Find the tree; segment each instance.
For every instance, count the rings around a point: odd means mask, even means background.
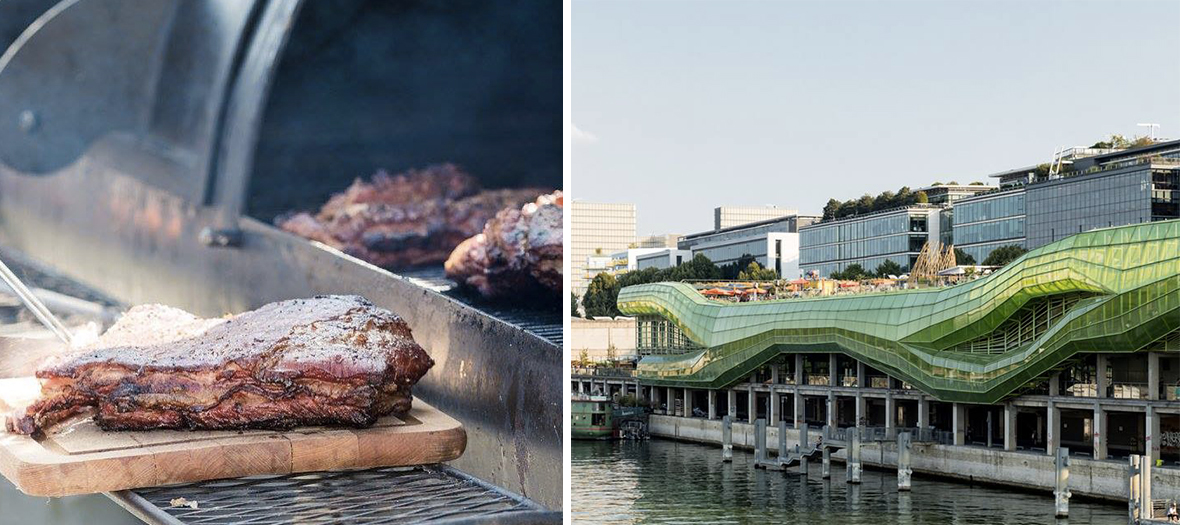
[[[958,248],[955,248],[954,251],[957,264],[962,265],[976,265],[976,262],[973,256],[969,254]]]
[[[739,275],[752,263],[756,263],[756,258],[749,253],[741,255],[737,261],[720,267],[720,275],[722,279],[740,279]]]
[[[581,317],[579,311],[579,299],[577,294],[571,291],[571,306],[570,315],[573,317]]]
[[[620,315],[617,305],[617,298],[620,288],[618,283],[614,276],[608,273],[598,273],[591,282],[582,300],[583,307],[587,318],[602,317],[614,317]]]
[[[926,193],[922,191],[917,191],[919,192],[914,193],[914,203],[925,204],[929,202],[928,197]]]
[[[983,261],[983,266],[1003,266],[1008,264],[1025,254],[1027,250],[1017,245],[1000,246],[993,250]]]
[[[947,185],[951,186],[955,186],[959,185],[957,181],[951,180],[953,181],[948,182]]]
[[[875,271],[877,277],[882,278],[888,278],[890,275],[897,276],[904,274],[904,269],[899,264],[892,260],[887,260],[878,265]]]
[[[772,269],[764,268],[755,261],[751,261],[745,270],[741,271],[737,277],[741,280],[774,280],[778,278],[776,272]]]
[[[985,183],[978,181],[974,181],[969,184],[972,186],[981,186],[985,185]]]
[[[842,280],[855,280],[857,281],[872,277],[860,264],[854,263],[845,268],[843,271],[832,272],[829,276],[833,279]]]
[[[841,202],[835,199],[829,199],[829,200],[823,209],[823,213],[822,220],[828,220],[836,218],[836,214],[841,204]]]

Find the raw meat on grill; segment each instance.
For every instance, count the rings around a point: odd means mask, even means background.
[[[490,298],[536,294],[557,295],[562,290],[563,217],[563,196],[561,190],[544,195],[518,209],[505,209],[488,221],[482,233],[468,239],[458,246],[444,264],[448,276]]]
[[[49,361],[35,372],[42,384],[42,397],[10,416],[6,426],[12,432],[31,434],[77,413],[96,410],[96,424],[106,430],[271,428],[280,429],[303,425],[369,426],[381,415],[406,413],[411,407],[411,388],[434,363],[415,341],[402,318],[357,296],[322,296],[272,303],[237,316],[205,320],[174,308],[158,305],[135,306],[93,344]]]
[[[375,265],[390,268],[442,263],[456,246],[465,239],[482,231],[485,223],[501,209],[520,206],[546,190],[531,188],[481,191],[476,181],[454,165],[442,164],[393,176],[380,171],[368,182],[358,179],[342,193],[332,196],[317,214],[297,213],[276,219],[279,228],[324,243]]]

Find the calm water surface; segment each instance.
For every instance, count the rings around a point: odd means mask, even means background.
[[[910,494],[896,492],[896,473],[865,471],[859,486],[845,484],[843,464],[834,464],[831,481],[821,480],[818,463],[812,463],[811,478],[805,479],[792,470],[786,473],[752,469],[753,454],[735,449],[733,463],[721,463],[720,448],[661,440],[642,442],[574,442],[572,448],[572,516],[575,523],[641,523],[664,524],[711,523],[775,523],[841,525],[942,524],[1126,524],[1126,506],[1073,500],[1070,520],[1056,520],[1053,515],[1053,498],[1046,493],[1025,493],[914,477]]]

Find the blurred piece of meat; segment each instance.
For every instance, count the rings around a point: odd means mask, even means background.
[[[205,320],[178,309],[157,305],[135,306],[92,345],[50,360],[35,372],[41,384],[41,396],[30,404],[14,411],[6,423],[8,431],[30,435],[76,414],[96,410],[95,422],[105,430],[273,428],[288,428],[301,425],[370,425],[381,415],[406,413],[411,407],[411,388],[434,363],[414,340],[404,320],[358,296],[323,296],[310,299],[281,301],[232,317]]]
[[[446,274],[461,284],[473,288],[486,298],[536,295],[555,296],[560,294],[562,287],[563,233],[563,195],[560,190],[544,195],[518,209],[512,208],[502,210],[489,220],[481,233],[466,240],[456,248],[445,263]]]
[[[318,241],[378,266],[392,268],[442,263],[459,243],[482,230],[487,220],[505,207],[518,207],[546,190],[532,188],[483,191],[472,177],[452,164],[440,164],[391,176],[383,171],[376,174],[368,182],[358,179],[343,192],[332,196],[317,214],[299,213],[279,217],[276,222],[280,228],[306,238]]]

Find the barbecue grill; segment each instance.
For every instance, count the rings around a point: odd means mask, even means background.
[[[159,301],[206,317],[247,310],[272,301],[325,293],[356,293],[403,316],[437,363],[414,393],[465,424],[469,442],[464,456],[431,476],[472,476],[488,491],[518,495],[520,505],[558,508],[561,501],[561,303],[524,305],[486,302],[455,287],[436,266],[392,273],[272,227],[275,215],[294,209],[314,209],[356,177],[447,161],[462,165],[487,188],[561,185],[561,5],[555,2],[303,2],[299,0],[174,0],[144,3],[133,0],[7,0],[0,5],[0,101],[0,245],[47,265],[67,279],[97,290],[123,305]],[[208,485],[202,491],[231,486],[242,495],[266,484]],[[372,477],[333,477],[332,484],[372,482]]]

